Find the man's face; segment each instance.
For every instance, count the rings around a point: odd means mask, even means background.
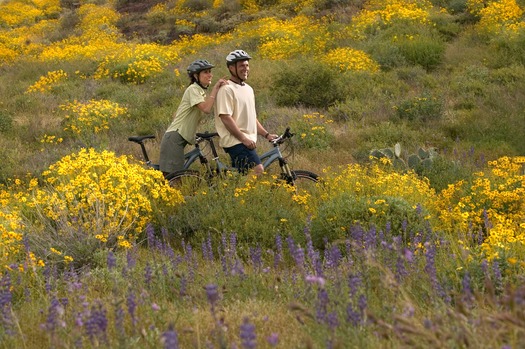
[[[246,80],[249,74],[249,62],[250,61],[247,60],[243,61],[235,62],[237,63],[231,67],[234,69],[233,74],[237,73],[238,78],[242,80]]]

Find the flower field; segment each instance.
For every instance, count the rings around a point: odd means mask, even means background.
[[[0,153],[4,162],[0,175],[0,348],[522,348],[525,335],[525,211],[524,84],[525,3],[517,0],[451,1],[390,0],[386,1],[127,1],[0,0]],[[290,125],[295,135],[292,146],[283,149],[293,167],[318,172],[321,181],[307,191],[297,190],[277,180],[271,171],[259,178],[233,175],[188,198],[167,184],[160,172],[148,167],[126,138],[135,134],[156,134],[147,151],[156,159],[159,141],[186,86],[185,65],[199,56],[216,62],[215,79],[226,72],[222,59],[233,48],[244,48],[254,56],[250,83],[256,90],[259,119],[274,133]]]

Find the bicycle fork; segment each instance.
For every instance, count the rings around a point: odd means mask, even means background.
[[[286,181],[288,185],[295,185],[295,178],[293,173],[288,163],[285,158],[280,157],[279,160],[279,165],[281,169],[281,175],[282,179]]]

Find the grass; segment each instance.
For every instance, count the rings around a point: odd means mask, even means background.
[[[166,0],[171,17],[195,22],[196,27],[174,27],[167,21],[146,19],[148,9],[161,1],[141,2],[121,0],[115,6],[123,17],[116,23],[101,24],[104,29],[114,25],[126,34],[117,41],[130,46],[157,40],[163,44],[149,54],[163,58],[164,49],[183,54],[176,59],[166,59],[161,71],[148,75],[144,83],[134,84],[111,78],[94,79],[94,74],[103,57],[77,58],[42,61],[21,54],[15,62],[0,64],[0,152],[1,160],[0,222],[2,267],[0,274],[0,348],[208,348],[326,348],[520,348],[525,329],[522,315],[524,252],[523,158],[525,154],[524,83],[522,32],[514,38],[487,35],[462,1],[433,1],[432,26],[420,23],[371,23],[359,39],[352,36],[349,25],[362,11],[365,1],[326,1],[310,5],[279,1],[225,2],[216,9],[210,2],[190,1],[193,12],[184,12],[183,4]],[[240,47],[253,55],[249,83],[255,90],[259,119],[270,132],[281,133],[287,125],[296,133],[290,146],[283,150],[294,168],[320,173],[323,182],[314,193],[295,193],[265,177],[256,182],[245,176],[183,200],[173,192],[160,194],[153,175],[142,170],[140,149],[126,139],[132,135],[156,134],[157,139],[146,144],[153,162],[157,162],[160,140],[188,84],[184,67],[198,57],[215,62],[214,80],[227,74],[223,56]],[[58,106],[76,100],[84,102],[104,99],[127,109],[128,116],[114,120],[107,131],[77,134],[64,130],[65,116]],[[314,39],[301,49],[301,40],[272,42],[287,34],[268,25],[266,36],[244,32],[247,19],[273,16],[283,20],[306,12],[319,20],[336,9],[331,21],[295,37]],[[403,159],[420,148],[437,148],[439,156],[430,165],[415,172],[398,171],[369,157],[371,150],[391,147],[400,143]],[[63,21],[48,38],[36,34],[22,42],[47,45],[75,34],[84,36],[85,48],[99,49],[97,41],[81,31],[76,3],[60,2],[70,9],[50,15]],[[362,50],[381,65],[380,71],[340,71],[323,63],[324,51],[339,47]],[[67,163],[65,159],[87,145],[135,159],[101,165],[92,160]],[[25,93],[38,79],[62,68],[68,77],[50,83],[48,92]],[[179,48],[182,31],[205,34],[209,29],[232,34],[212,44],[196,36]],[[280,59],[262,56],[261,44],[273,42],[273,47],[293,55]],[[12,29],[2,25],[1,55],[8,44],[23,50],[11,37]],[[62,182],[49,182],[45,171],[60,160],[66,165],[55,174]],[[199,130],[214,131],[211,117]],[[132,229],[147,220],[147,226],[138,231]],[[270,145],[262,143],[257,148],[264,152]],[[132,240],[128,249],[117,243]],[[105,228],[120,227],[104,236]],[[450,13],[439,12],[438,6],[447,7]]]

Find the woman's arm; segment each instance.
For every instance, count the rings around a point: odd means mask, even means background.
[[[220,87],[226,84],[229,84],[227,80],[223,78],[224,79],[219,79],[215,85],[213,87],[210,93],[205,99],[204,101],[198,104],[197,105],[197,106],[202,112],[207,114],[211,113],[212,110],[214,105],[216,96]]]

